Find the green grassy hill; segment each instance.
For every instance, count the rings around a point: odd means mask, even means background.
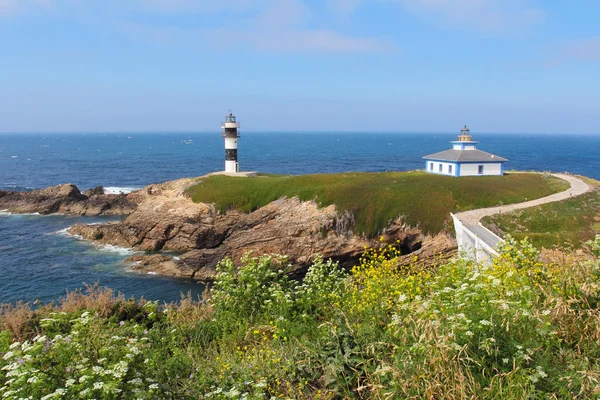
[[[535,246],[548,248],[559,247],[572,247],[577,248],[587,241],[593,239],[596,234],[600,234],[600,182],[589,179],[588,183],[595,189],[583,195],[559,202],[545,204],[540,206],[485,218],[481,221],[485,225],[492,228],[496,227],[519,240],[529,236]]]
[[[214,204],[222,211],[234,209],[250,212],[282,197],[291,198],[297,196],[301,201],[314,200],[323,207],[334,203],[339,210],[352,212],[356,219],[356,232],[374,236],[392,220],[401,215],[410,226],[419,226],[426,233],[439,233],[450,220],[449,213],[534,199],[567,189],[569,183],[547,175],[528,173],[509,174],[504,176],[455,178],[413,171],[406,172],[322,174],[294,176],[274,175],[262,175],[252,178],[231,177],[218,175],[205,178],[187,191],[193,201]]]

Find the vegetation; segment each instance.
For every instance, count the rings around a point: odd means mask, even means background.
[[[482,222],[488,227],[498,232],[509,232],[514,237],[520,240],[529,236],[535,246],[549,248],[557,247],[564,248],[577,248],[600,233],[600,182],[588,180],[588,183],[593,186],[594,190],[583,195],[559,202],[551,203],[540,206],[484,218]]]
[[[400,215],[408,225],[421,227],[425,233],[439,233],[449,221],[449,213],[534,199],[568,189],[568,182],[547,175],[523,173],[500,176],[455,178],[413,171],[408,172],[326,174],[293,176],[271,175],[254,178],[242,178],[222,176],[213,176],[203,179],[196,185],[189,189],[188,193],[195,202],[213,203],[222,211],[234,209],[250,212],[282,197],[291,198],[296,196],[303,201],[315,200],[322,206],[335,204],[341,212],[348,211],[355,216],[357,233],[364,233],[372,237]]]
[[[317,259],[302,282],[286,278],[287,261],[283,256],[246,257],[239,269],[226,259],[219,266],[219,275],[204,304],[185,298],[178,304],[160,306],[153,302],[126,300],[100,288],[90,288],[90,295],[70,294],[60,305],[33,309],[28,305],[5,306],[0,313],[0,396],[5,399],[98,398],[257,399],[426,398],[445,399],[472,398],[493,399],[598,398],[600,391],[600,267],[598,254],[585,259],[570,257],[560,264],[542,264],[538,259],[538,252],[527,240],[519,243],[509,237],[499,257],[490,265],[477,265],[467,260],[456,260],[428,270],[397,266],[398,249],[392,245],[366,251],[359,265],[347,274],[334,263]],[[597,253],[600,248],[600,235],[588,247]]]

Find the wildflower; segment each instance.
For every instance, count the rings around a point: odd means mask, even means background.
[[[6,353],[3,357],[4,360],[7,360],[11,358],[14,354],[12,351],[10,351]]]
[[[93,386],[94,389],[98,389],[98,390],[103,388],[104,387],[104,383],[102,382],[95,382]]]
[[[125,324],[125,322],[124,321],[120,321],[119,325],[120,323],[120,326],[124,326]]]
[[[158,384],[154,383],[152,384],[151,384],[147,387],[151,390],[158,389]]]
[[[537,375],[541,378],[546,378],[548,376],[547,373],[544,372],[541,366],[537,366],[536,369]]]
[[[502,361],[504,364],[508,364],[509,363],[509,359],[507,358],[503,358]]]
[[[546,316],[550,314],[551,312],[551,310],[547,310],[549,309],[545,310],[541,313]]]
[[[472,337],[474,335],[472,331],[468,330],[470,331],[466,331],[465,334],[470,337]]]
[[[481,320],[479,323],[482,325],[487,326],[491,325],[491,322],[487,320]]]

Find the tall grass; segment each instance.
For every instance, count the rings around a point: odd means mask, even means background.
[[[520,240],[525,237],[529,237],[536,247],[552,248],[556,247],[565,248],[577,248],[587,241],[593,239],[595,235],[600,233],[600,182],[590,180],[590,183],[595,189],[585,194],[559,202],[545,204],[541,206],[493,216],[484,218],[483,223],[499,232],[508,232],[514,237]]]
[[[219,265],[219,276],[203,304],[184,298],[180,303],[161,306],[153,302],[134,302],[94,287],[89,299],[79,296],[55,306],[33,310],[24,305],[3,309],[0,322],[0,396],[4,398],[126,398],[229,399],[233,398],[356,399],[424,398],[441,399],[584,399],[600,397],[600,236],[585,246],[596,255],[573,253],[558,264],[539,261],[539,251],[528,242],[509,239],[492,265],[478,265],[462,259],[443,263],[426,271],[414,266],[398,266],[399,249],[392,246],[367,250],[358,265],[347,274],[334,263],[317,259],[302,282],[291,281],[286,275],[287,259],[281,256],[246,257],[238,269],[227,259]]]
[[[203,179],[187,191],[194,202],[214,203],[222,212],[234,208],[248,213],[278,199],[297,197],[303,201],[314,200],[322,206],[334,204],[341,212],[348,211],[354,215],[356,221],[355,232],[374,236],[396,218],[402,216],[408,225],[421,227],[425,233],[439,233],[449,221],[449,213],[459,211],[524,201],[542,197],[568,188],[568,182],[545,175],[528,173],[499,176],[467,177],[455,178],[414,171],[407,172],[323,174],[294,176],[271,175],[252,178],[241,178],[222,176],[213,176]]]

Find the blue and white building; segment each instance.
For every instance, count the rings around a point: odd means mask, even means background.
[[[452,149],[429,155],[423,157],[426,161],[426,171],[430,173],[457,177],[462,176],[491,176],[504,174],[504,163],[508,161],[506,158],[501,157],[476,149],[477,141],[473,141],[469,130],[465,125],[460,134],[457,141],[452,141]]]

